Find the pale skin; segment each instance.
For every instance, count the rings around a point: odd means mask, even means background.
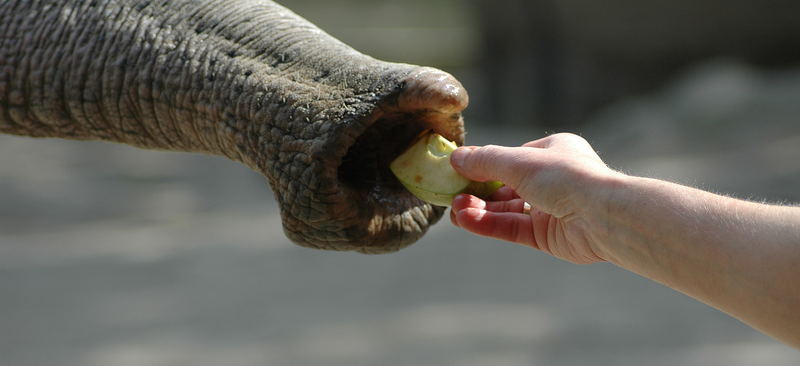
[[[663,181],[626,175],[608,168],[585,139],[573,134],[555,134],[517,147],[485,146],[461,147],[452,154],[451,164],[464,176],[477,181],[498,180],[507,183],[487,201],[468,195],[459,195],[453,201],[451,219],[454,224],[472,233],[528,246],[573,263],[584,264],[606,261],[677,290],[720,310],[767,334],[796,348],[800,348],[800,207],[770,205],[739,200]],[[525,208],[525,202],[530,204],[530,213]]]

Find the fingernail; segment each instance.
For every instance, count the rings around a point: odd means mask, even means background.
[[[462,168],[465,160],[468,154],[472,152],[476,147],[468,146],[470,147],[460,147],[454,151],[451,155],[451,163],[454,167],[458,168]]]

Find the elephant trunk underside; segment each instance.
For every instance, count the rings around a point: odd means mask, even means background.
[[[388,170],[388,164],[422,130],[431,129],[459,142],[463,141],[463,125],[460,114],[467,104],[466,92],[452,76],[434,69],[379,61],[358,53],[276,3],[237,0],[153,2],[147,1],[41,1],[19,0],[0,3],[0,132],[28,136],[115,141],[146,148],[201,152],[222,155],[245,164],[265,174],[280,205],[286,235],[299,244],[317,248],[378,253],[396,250],[417,240],[441,215],[444,209],[423,203],[406,192]]]

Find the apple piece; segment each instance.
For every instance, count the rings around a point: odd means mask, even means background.
[[[457,148],[456,144],[435,133],[427,133],[419,137],[417,141],[390,164],[390,168],[401,183],[413,194],[424,201],[441,206],[449,206],[453,197],[461,192],[470,185],[471,181],[457,173],[450,164],[450,154]]]
[[[495,192],[500,188],[505,185],[501,182],[497,181],[493,181],[481,182],[472,181],[471,183],[462,193],[470,194],[483,199],[487,199]]]
[[[420,136],[417,141],[390,164],[390,169],[404,186],[413,194],[424,201],[438,206],[449,206],[456,195],[462,193],[467,193],[486,198],[503,185],[499,182],[474,182],[458,174],[450,164],[450,155],[457,148],[456,144],[433,132],[429,132]]]

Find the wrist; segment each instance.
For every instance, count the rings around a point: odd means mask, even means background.
[[[603,180],[601,184],[600,197],[595,197],[593,204],[595,213],[595,227],[603,228],[595,239],[597,254],[605,260],[623,268],[634,270],[631,264],[649,260],[658,261],[652,257],[651,246],[674,237],[675,231],[680,228],[682,221],[687,218],[686,212],[694,211],[690,206],[695,205],[699,207],[708,205],[702,202],[704,194],[711,194],[665,181],[649,178],[628,175],[616,172]],[[647,243],[651,245],[641,245]]]
[[[610,174],[605,174],[591,180],[588,187],[582,189],[587,194],[583,199],[584,203],[583,208],[584,212],[578,216],[584,218],[588,227],[586,231],[590,236],[588,240],[594,253],[603,260],[619,265],[615,260],[616,247],[625,236],[623,228],[627,226],[628,217],[632,216],[630,211],[631,207],[637,199],[637,192],[643,184],[641,178],[610,170]]]

